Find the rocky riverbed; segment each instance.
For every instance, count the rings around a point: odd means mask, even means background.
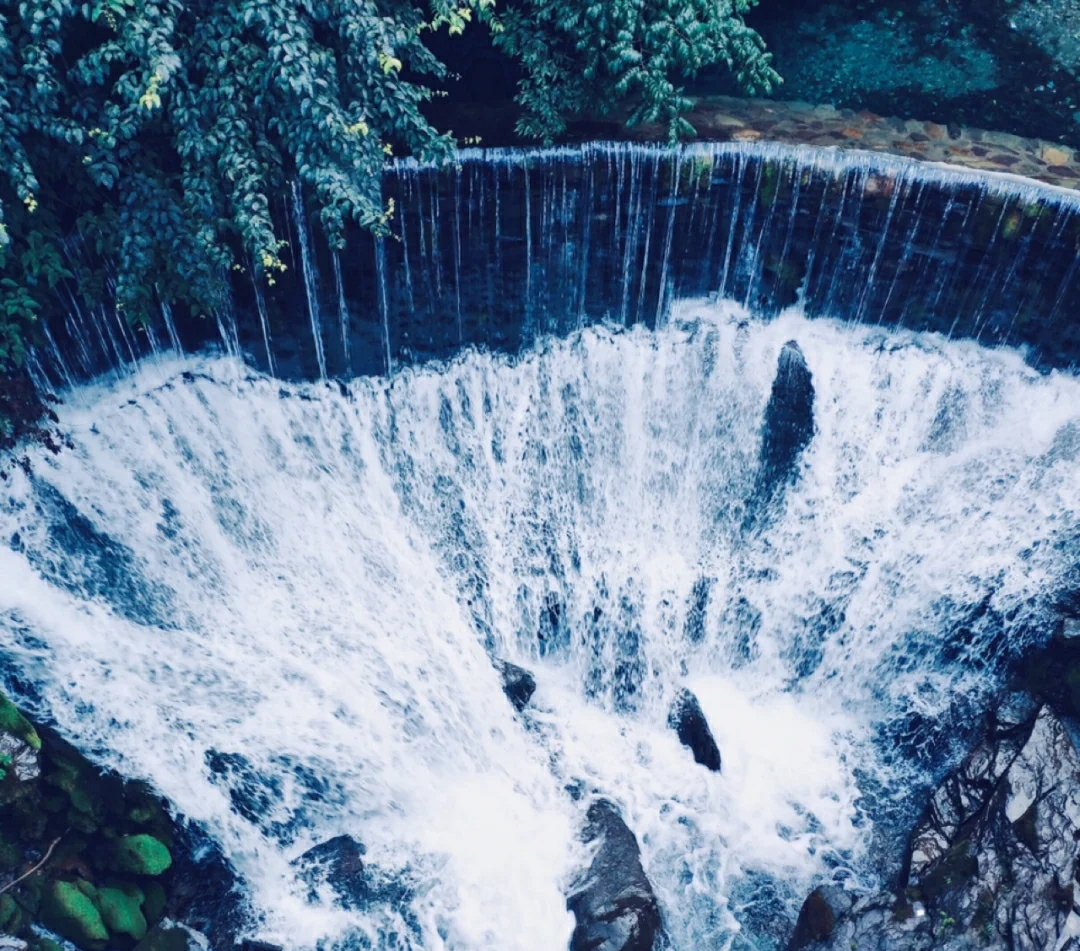
[[[6,697],[0,696],[0,932],[3,951],[60,951],[56,939],[64,939],[84,951],[191,951],[206,944],[205,937],[176,923],[173,916],[205,920],[208,899],[218,904],[231,889],[221,863],[217,863],[216,875],[193,874],[192,834],[172,817],[165,802],[143,782],[131,781],[98,768],[51,730],[34,726]]]
[[[1049,646],[1019,666],[1014,690],[988,715],[980,742],[933,792],[910,838],[899,879],[892,887],[873,894],[853,894],[833,885],[819,887],[805,900],[788,951],[810,948],[825,951],[960,951],[979,948],[1006,951],[1074,951],[1080,947],[1080,636],[1080,619],[1066,615]]]

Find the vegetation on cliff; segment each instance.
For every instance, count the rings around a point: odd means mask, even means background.
[[[89,951],[134,949],[139,942],[159,940],[161,931],[150,931],[165,917],[173,858],[170,849],[178,833],[162,801],[144,784],[125,781],[92,765],[80,753],[49,731],[36,729],[8,699],[0,695],[0,932],[29,945],[31,951],[57,951],[57,944],[34,930],[39,925]]]

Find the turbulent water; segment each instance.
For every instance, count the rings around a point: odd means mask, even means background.
[[[246,884],[254,934],[295,949],[346,938],[378,948],[543,951],[565,948],[572,926],[564,895],[585,860],[576,836],[592,792],[615,800],[638,837],[674,949],[773,947],[785,937],[804,892],[820,880],[872,878],[877,845],[894,835],[1026,641],[1047,635],[1045,609],[1074,538],[1080,501],[1080,381],[1067,373],[1036,374],[1015,352],[786,314],[765,323],[727,305],[682,302],[661,330],[592,328],[510,358],[470,351],[449,362],[341,384],[284,385],[229,358],[195,357],[149,363],[125,382],[71,392],[63,415],[75,447],[11,477],[0,507],[0,628],[10,688],[103,762],[146,778],[220,844]],[[793,483],[768,512],[750,512],[765,408],[781,346],[797,339],[814,377],[816,432]],[[363,912],[341,910],[297,883],[290,861],[314,844],[344,832],[364,841],[369,866],[388,886]],[[685,685],[697,692],[725,760],[719,776],[699,767],[665,722],[670,699]],[[490,655],[533,669],[538,693],[520,717],[503,695]]]

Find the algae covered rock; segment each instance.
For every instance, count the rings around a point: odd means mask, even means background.
[[[109,930],[115,934],[125,934],[138,941],[145,937],[147,930],[147,922],[140,908],[141,895],[134,892],[128,893],[118,888],[105,887],[98,890],[97,903],[102,919]]]
[[[17,738],[37,752],[41,749],[41,740],[36,730],[33,726],[7,697],[0,693],[0,730]]]
[[[94,951],[104,947],[110,936],[100,913],[92,900],[76,883],[64,881],[53,881],[47,885],[43,893],[40,911],[40,920],[48,929],[70,940],[79,946]]]
[[[41,747],[41,740],[36,730],[7,697],[0,693],[0,785],[0,801],[8,803],[24,793],[24,785],[40,776],[39,754]]]
[[[150,881],[144,889],[144,898],[141,904],[143,913],[149,924],[154,925],[163,917],[167,902],[167,896],[164,888],[159,881]]]
[[[150,930],[145,937],[135,946],[134,951],[202,951],[202,945],[193,933],[187,929],[173,922],[163,922]]]
[[[119,871],[140,875],[157,876],[166,871],[172,864],[172,858],[167,846],[154,836],[145,833],[118,838],[113,844],[109,863]]]

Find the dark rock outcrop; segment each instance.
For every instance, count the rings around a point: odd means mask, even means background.
[[[851,896],[838,886],[822,886],[812,892],[805,901],[800,911],[793,935],[788,945],[788,951],[798,951],[819,942],[829,939],[832,935],[838,919],[851,909],[853,902]]]
[[[202,946],[194,934],[186,928],[172,922],[163,922],[150,930],[144,938],[135,946],[134,951],[202,951]]]
[[[862,898],[847,912],[841,910],[824,936],[826,916],[816,900],[806,917],[821,925],[815,931],[808,923],[798,935],[807,941],[791,948],[812,946],[827,951],[938,951],[983,948],[993,951],[1073,951],[1080,949],[1080,888],[1076,876],[1080,861],[1080,760],[1074,728],[1048,705],[1037,705],[1021,697],[1000,708],[988,727],[985,739],[937,789],[912,836],[906,863],[906,887],[899,896],[883,894]]]
[[[811,441],[814,430],[813,408],[814,392],[811,374],[802,351],[796,341],[789,341],[783,346],[778,359],[777,371],[765,413],[760,454],[757,492],[760,499],[767,500],[793,475],[799,456]]]
[[[662,922],[658,902],[642,866],[636,838],[612,803],[601,798],[590,805],[583,835],[584,842],[596,845],[595,854],[586,874],[566,903],[577,922],[570,944],[570,951],[653,951],[661,934]]]
[[[516,710],[520,712],[524,710],[535,691],[536,687],[535,677],[527,670],[519,666],[503,661],[496,661],[495,665],[501,677],[504,692]]]
[[[370,890],[365,879],[363,857],[365,850],[363,845],[347,835],[340,835],[317,845],[307,851],[294,861],[300,879],[308,884],[313,890],[324,884],[329,885],[344,908],[357,909],[366,904],[370,897]]]
[[[282,946],[260,940],[250,939],[246,939],[240,942],[240,951],[284,951]]]
[[[721,755],[696,696],[690,690],[682,689],[673,701],[668,717],[668,726],[675,730],[681,743],[691,750],[696,762],[715,772],[721,771]]]

